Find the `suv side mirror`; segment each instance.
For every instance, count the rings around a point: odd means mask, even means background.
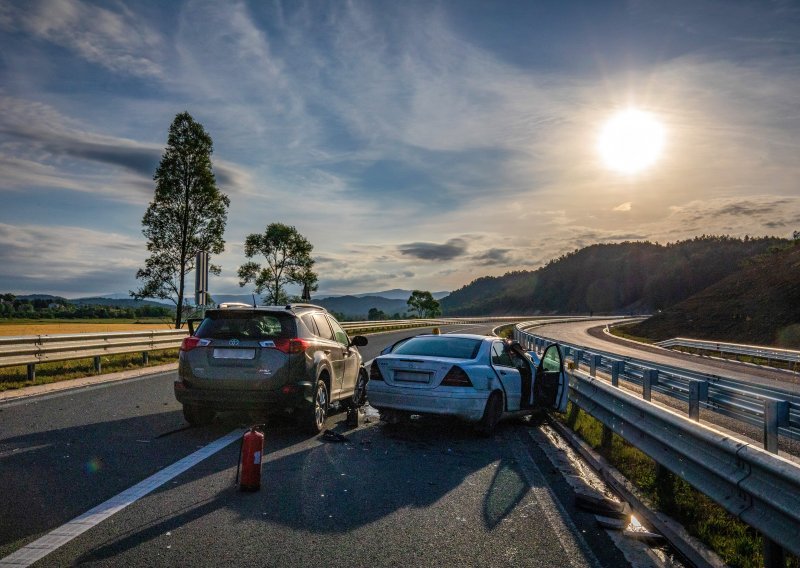
[[[353,337],[350,343],[351,346],[362,347],[367,345],[368,343],[368,339],[364,336],[360,335],[356,335],[358,336]]]

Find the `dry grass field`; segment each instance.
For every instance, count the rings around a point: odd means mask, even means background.
[[[7,321],[0,323],[0,336],[24,336],[29,335],[87,333],[91,332],[100,333],[123,331],[134,331],[167,330],[173,328],[173,324],[160,321],[150,321],[146,322],[110,320],[68,321]]]

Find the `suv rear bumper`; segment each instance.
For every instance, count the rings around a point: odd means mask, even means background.
[[[195,389],[179,380],[174,382],[174,391],[176,399],[182,404],[194,405],[219,411],[240,410],[256,410],[276,413],[299,408],[304,408],[313,404],[313,385],[309,382],[294,383],[277,391],[249,390]]]

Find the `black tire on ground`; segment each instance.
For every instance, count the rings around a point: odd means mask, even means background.
[[[366,401],[366,386],[368,379],[368,377],[365,371],[361,370],[358,377],[353,395],[342,401],[342,405],[345,409],[358,408],[364,405]]]
[[[500,392],[495,391],[490,396],[488,400],[482,417],[476,428],[479,433],[484,436],[489,436],[493,433],[502,416],[503,406],[503,400]]]
[[[210,424],[213,420],[215,416],[215,411],[211,409],[194,405],[187,404],[183,404],[183,413],[184,417],[189,424],[193,426],[198,426]]]
[[[318,380],[314,393],[312,405],[299,414],[301,428],[312,434],[318,434],[323,430],[329,406],[328,389],[324,380]]]

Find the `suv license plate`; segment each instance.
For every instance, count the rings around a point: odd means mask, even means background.
[[[216,359],[255,359],[255,349],[237,349],[215,348],[213,351],[213,357]]]

